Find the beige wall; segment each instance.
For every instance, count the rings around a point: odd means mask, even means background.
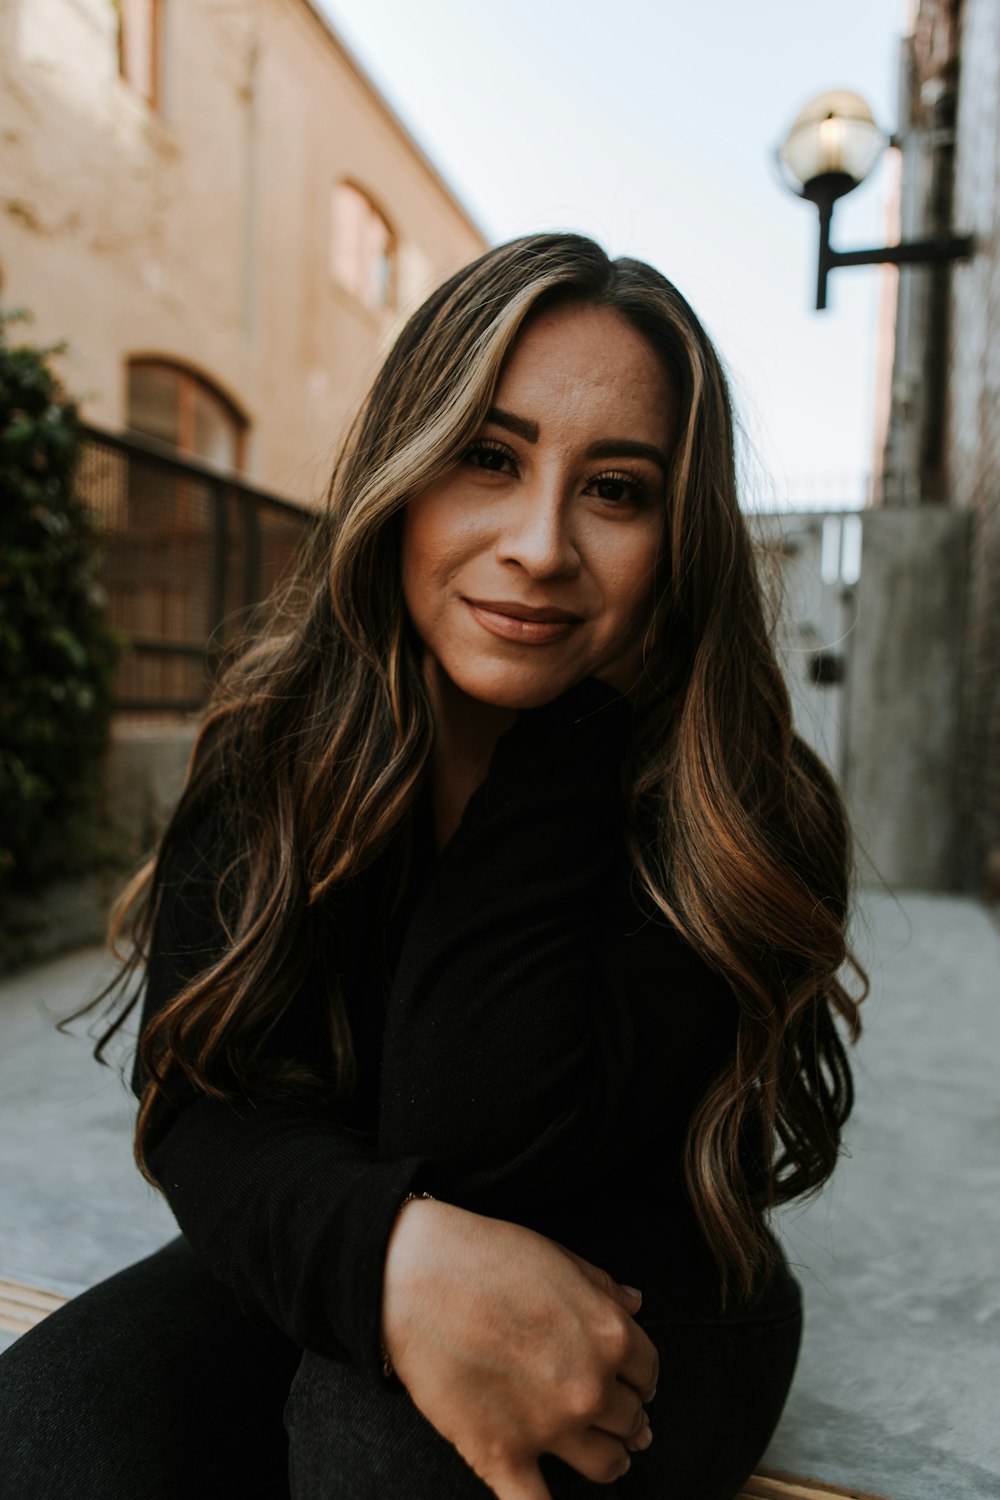
[[[244,464],[251,480],[296,500],[317,500],[326,481],[331,450],[398,322],[437,281],[485,247],[480,232],[307,0],[164,0],[163,100],[155,112],[118,75],[114,0],[0,0],[0,266],[4,306],[29,306],[36,322],[11,337],[71,342],[60,369],[89,421],[114,429],[125,427],[126,361],[137,354],[175,360],[203,375],[226,394],[251,425]],[[330,273],[330,196],[341,177],[359,183],[383,210],[398,239],[398,295],[395,310],[374,314],[336,283]]]

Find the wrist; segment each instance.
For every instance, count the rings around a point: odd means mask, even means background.
[[[387,1241],[386,1262],[386,1280],[389,1274],[390,1256],[398,1263],[400,1249],[400,1229],[406,1209],[413,1203],[437,1201],[432,1194],[425,1191],[410,1191],[400,1204]],[[380,1343],[383,1376],[390,1380],[395,1374],[392,1361],[386,1345],[385,1312],[385,1286],[383,1286],[383,1316]]]

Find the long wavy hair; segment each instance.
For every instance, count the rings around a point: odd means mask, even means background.
[[[738,501],[730,398],[719,358],[691,308],[670,282],[642,261],[610,258],[579,235],[543,232],[493,248],[442,284],[409,319],[384,363],[336,461],[322,518],[280,619],[232,662],[216,689],[193,750],[186,785],[156,853],[123,893],[112,916],[112,944],[123,965],[111,987],[118,1001],[98,1054],[139,997],[130,980],[148,955],[171,854],[224,793],[239,849],[219,876],[218,901],[229,945],[148,1021],[139,1049],[147,1080],[136,1128],[136,1158],[145,1172],[144,1142],[154,1103],[180,1073],[202,1094],[224,1098],[255,1090],[339,1102],[349,1098],[357,1072],[334,953],[325,973],[330,1044],[327,1068],[269,1056],[265,1044],[294,994],[310,949],[309,925],[343,887],[385,852],[403,851],[432,742],[432,716],[421,672],[420,644],[401,599],[400,522],[408,498],[451,468],[484,422],[502,365],[527,317],[558,299],[614,309],[645,337],[669,370],[681,411],[667,490],[664,553],[657,571],[656,630],[637,691],[638,722],[626,765],[627,837],[637,876],[664,917],[731,988],[739,1007],[735,1049],[700,1101],[689,1126],[685,1158],[686,1188],[725,1284],[749,1295],[773,1257],[766,1210],[819,1187],[833,1170],[853,1096],[849,1065],[838,1025],[855,1040],[868,978],[846,944],[852,854],[843,802],[827,768],[793,730],[789,695],[777,662],[753,547]],[[849,968],[861,984],[855,999],[843,983]]]

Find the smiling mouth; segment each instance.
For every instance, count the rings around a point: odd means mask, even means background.
[[[512,601],[481,601],[466,599],[464,601],[477,621],[488,631],[499,638],[523,644],[541,645],[564,638],[581,622],[581,617],[554,607],[538,607],[522,605]]]

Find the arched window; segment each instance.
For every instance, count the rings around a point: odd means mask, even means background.
[[[156,110],[161,106],[161,82],[163,14],[165,0],[115,0],[118,17],[118,52],[120,76]]]
[[[193,455],[217,468],[240,472],[243,466],[246,423],[225,397],[206,382],[184,368],[165,362],[143,359],[130,361],[128,372],[127,424],[130,429],[169,444],[181,453]]]
[[[368,196],[354,184],[344,181],[334,185],[331,203],[331,275],[371,311],[380,312],[392,306],[395,293],[395,236],[385,217]]]

